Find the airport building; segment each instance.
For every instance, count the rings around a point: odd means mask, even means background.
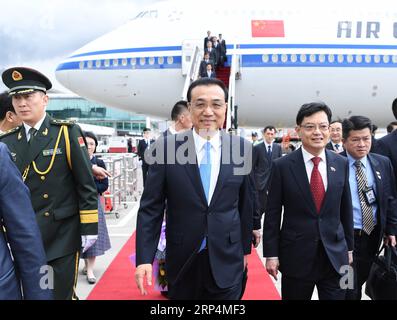
[[[146,116],[132,113],[105,106],[98,103],[93,102],[72,94],[67,94],[56,92],[51,92],[52,90],[49,93],[49,103],[47,107],[47,111],[53,118],[65,120],[74,120],[80,124],[86,124],[104,127],[113,128],[117,136],[142,136],[142,131],[147,125],[147,120]],[[158,122],[151,122],[150,126],[152,130],[156,130],[158,126]]]

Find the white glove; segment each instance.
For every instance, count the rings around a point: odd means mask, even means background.
[[[98,236],[99,235],[82,235],[81,237],[82,249],[82,253],[86,252],[92,245],[94,245],[97,240]]]

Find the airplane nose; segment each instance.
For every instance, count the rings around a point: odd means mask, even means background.
[[[55,72],[55,76],[58,82],[62,84],[65,87],[69,89],[70,89],[70,76],[69,78],[70,71],[69,71],[65,69],[66,65],[64,62],[61,62],[57,67]]]

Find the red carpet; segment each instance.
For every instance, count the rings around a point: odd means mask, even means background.
[[[134,235],[130,238],[110,265],[86,300],[160,300],[164,299],[159,292],[150,287],[147,296],[142,296],[137,289],[134,277],[135,268],[130,261],[130,256],[135,249],[135,232]],[[243,300],[278,300],[280,297],[277,291],[267,273],[255,250],[253,252],[249,258],[248,265],[249,269],[247,286]]]

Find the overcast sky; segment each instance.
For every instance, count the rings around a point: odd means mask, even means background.
[[[94,39],[123,24],[135,16],[143,6],[156,2],[156,0],[32,0],[0,0],[0,73],[6,68],[12,66],[29,66],[38,69],[47,75],[54,83],[55,79],[54,71],[59,62],[76,50]],[[5,89],[1,81],[0,90]],[[56,82],[54,87],[61,87]]]

